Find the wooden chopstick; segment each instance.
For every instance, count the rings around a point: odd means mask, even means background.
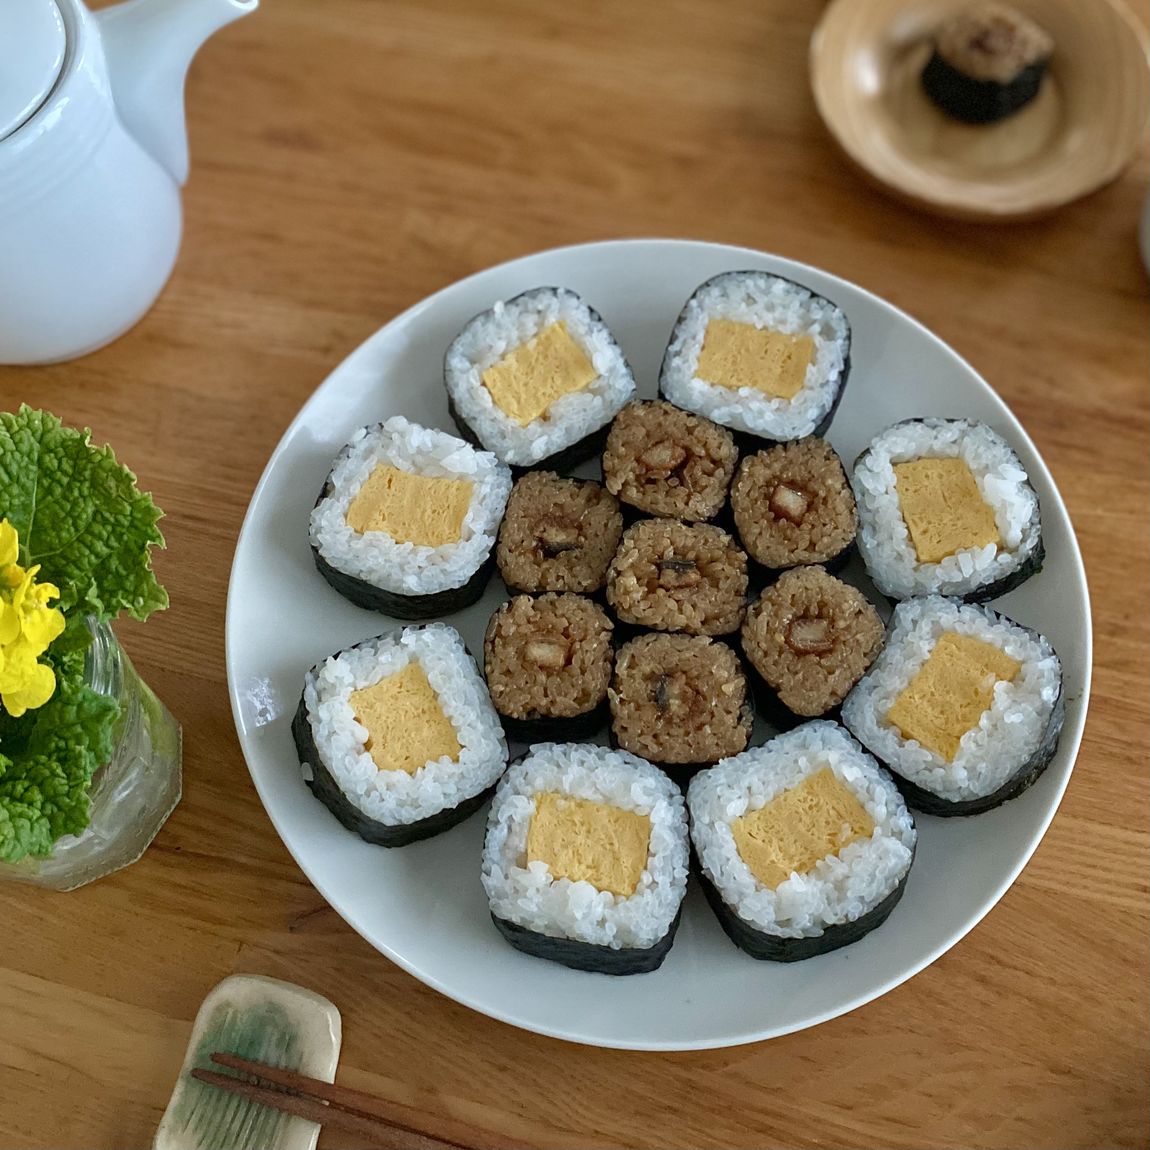
[[[436,1117],[426,1124],[434,1128],[434,1134],[411,1126],[398,1106],[359,1091],[314,1079],[290,1070],[270,1066],[226,1053],[213,1053],[211,1061],[263,1081],[257,1082],[194,1067],[191,1073],[197,1080],[306,1119],[356,1133],[371,1135],[376,1145],[386,1150],[475,1150],[498,1147],[502,1150],[527,1150],[526,1144],[492,1135],[455,1120]]]

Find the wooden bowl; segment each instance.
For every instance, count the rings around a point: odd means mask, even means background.
[[[1046,28],[1056,45],[1038,96],[1014,116],[991,125],[968,125],[948,117],[924,94],[919,77],[930,55],[933,30],[967,0],[835,0],[825,12],[810,45],[812,89],[821,117],[846,154],[870,179],[911,204],[957,219],[1006,222],[1040,215],[1100,188],[1121,174],[1145,138],[1150,110],[1150,69],[1145,35],[1128,11],[1109,0],[1008,0]]]

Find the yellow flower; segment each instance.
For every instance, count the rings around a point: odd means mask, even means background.
[[[0,703],[14,717],[21,717],[27,710],[42,707],[55,691],[56,682],[52,668],[37,661],[64,629],[65,621],[61,611],[48,605],[51,600],[59,598],[59,591],[53,584],[35,584],[39,565],[25,569],[18,564],[19,546],[18,533],[6,519],[0,522]]]

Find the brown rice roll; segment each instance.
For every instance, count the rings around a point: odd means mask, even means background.
[[[602,463],[606,488],[623,502],[651,515],[694,521],[714,519],[724,505],[737,461],[737,450],[732,432],[698,415],[684,411],[665,401],[631,402],[617,415],[609,433]]]
[[[732,510],[740,540],[752,558],[768,568],[781,569],[806,564],[828,564],[845,557],[855,538],[858,522],[855,499],[841,461],[832,447],[823,439],[810,437],[790,443],[782,444],[743,459],[736,474],[731,493]]]
[[[700,636],[654,634],[637,637],[620,647],[609,695],[613,740],[620,747],[658,764],[691,765],[711,763],[746,749],[754,720],[746,680],[738,655],[724,643]]]
[[[738,629],[744,616],[748,582],[746,556],[728,533],[713,525],[690,525],[671,520],[642,520],[626,530],[607,574],[607,600],[621,621],[657,630],[709,635],[728,634]]]
[[[589,734],[606,723],[606,697],[613,665],[613,624],[603,609],[591,600],[577,595],[548,593],[538,596],[518,595],[501,606],[490,619],[484,642],[485,675],[491,698],[509,736],[526,740],[571,738]]]
[[[884,624],[874,607],[861,592],[815,566],[786,571],[750,606],[742,631],[744,655],[784,707],[794,715],[807,718],[825,715],[840,705],[877,656],[884,642]]]
[[[597,482],[563,478],[552,472],[538,471],[525,474],[513,487],[498,536],[497,561],[503,580],[513,590],[532,593],[545,591],[590,593],[603,588],[608,566],[622,535],[623,521],[618,501]]]

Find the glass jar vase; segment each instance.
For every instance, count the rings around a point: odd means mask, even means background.
[[[90,824],[81,834],[65,836],[56,842],[51,856],[0,865],[0,877],[64,891],[73,890],[139,860],[181,798],[181,727],[138,675],[109,625],[89,620],[93,641],[86,655],[85,674],[88,687],[120,702],[120,713],[114,735],[115,750],[109,762],[95,772],[90,788]]]

